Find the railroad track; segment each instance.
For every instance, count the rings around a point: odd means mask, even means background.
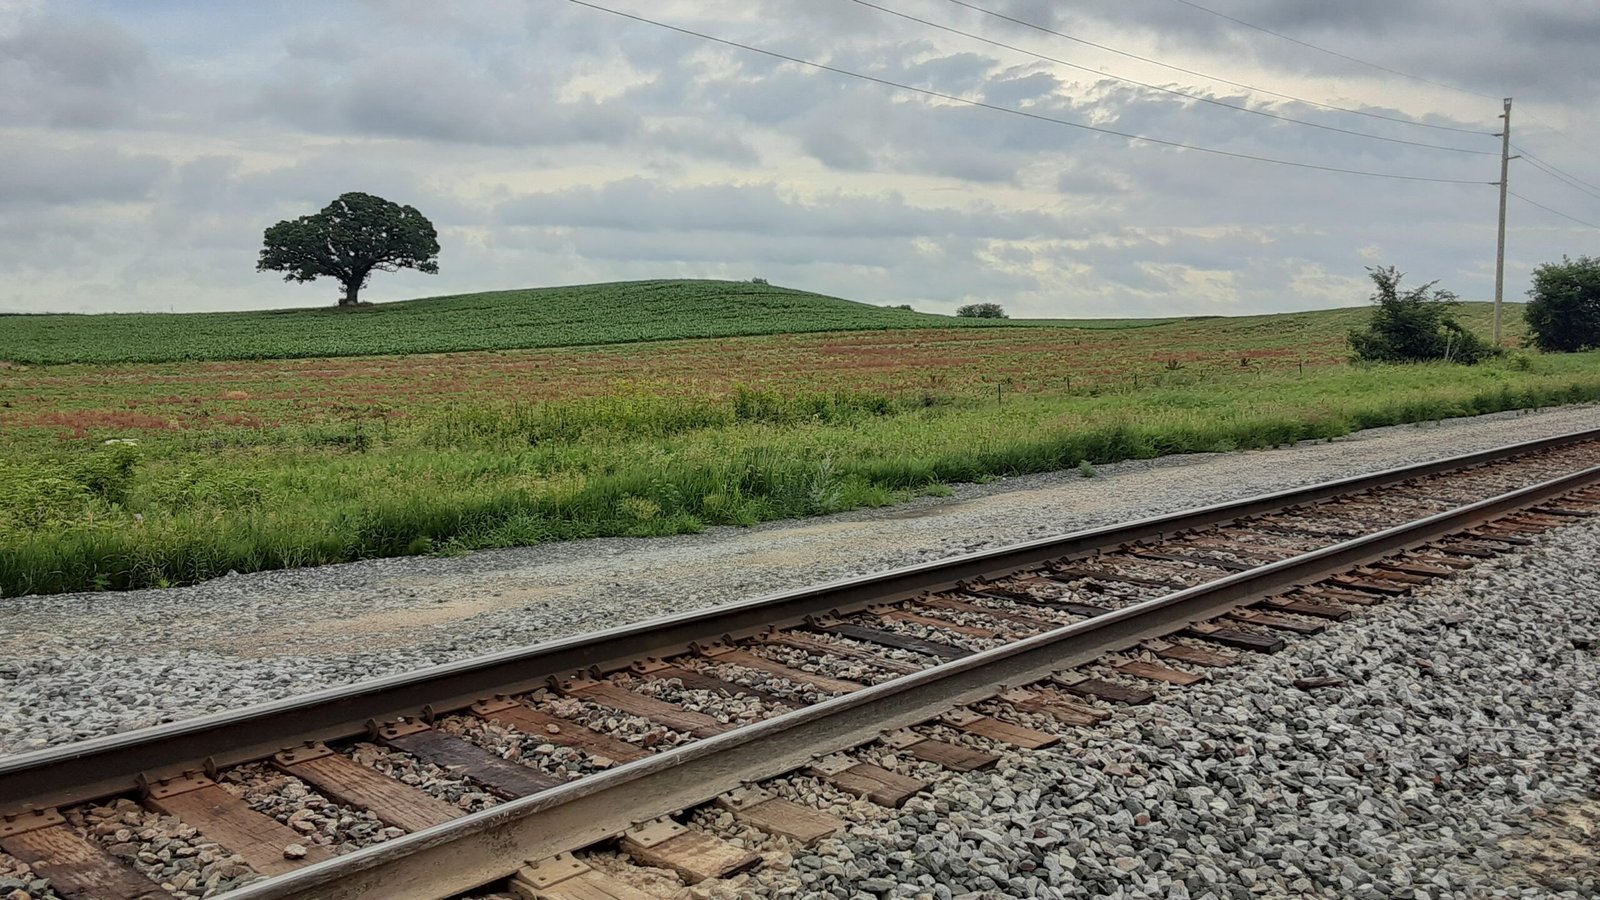
[[[672,818],[711,804],[744,827],[804,845],[844,824],[785,786],[796,779],[893,807],[924,788],[928,771],[967,771],[993,764],[997,747],[1048,747],[1064,728],[1092,727],[1118,709],[1197,682],[1251,653],[1266,653],[1528,542],[1540,532],[1600,513],[1600,431],[1590,431],[1184,512],[625,627],[269,704],[0,760],[0,872],[24,863],[61,900],[134,900],[225,895],[230,898],[444,898],[491,884],[513,896],[562,898],[651,897],[576,853],[601,843],[689,883],[733,875],[760,858],[711,829]],[[207,853],[229,861],[206,880],[173,873],[172,858]],[[318,798],[315,822],[289,800]]]

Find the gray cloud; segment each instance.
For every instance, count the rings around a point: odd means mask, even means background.
[[[902,238],[952,235],[981,236],[997,239],[1026,239],[1056,232],[1060,224],[1037,212],[1002,213],[992,208],[934,208],[909,205],[901,195],[829,195],[807,201],[784,195],[773,184],[732,184],[677,188],[640,178],[631,178],[600,186],[521,196],[500,205],[498,218],[508,225],[571,228],[601,228],[644,233],[699,232],[737,233],[788,239],[800,235],[848,240],[873,237]]]
[[[450,6],[402,0],[326,4],[314,21],[276,17],[270,9],[198,6],[131,12],[65,0],[0,25],[0,136],[8,147],[0,194],[0,309],[217,308],[327,303],[327,290],[285,284],[251,271],[264,226],[317,209],[343,190],[365,190],[417,205],[439,225],[445,249],[437,278],[402,273],[373,283],[373,299],[575,281],[664,276],[763,277],[846,296],[946,310],[971,299],[1000,300],[1015,314],[1056,315],[1261,311],[1363,302],[1362,265],[1386,261],[1477,298],[1491,287],[1494,189],[1367,180],[1162,148],[940,101],[717,46],[570,6],[500,1]],[[897,81],[1050,116],[1245,153],[1342,167],[1494,181],[1497,161],[1345,136],[1158,94],[918,26],[839,0],[810,3],[664,0],[638,9],[694,28]],[[1588,109],[1600,68],[1589,46],[1600,33],[1600,12],[1587,0],[1534,0],[1514,6],[1403,0],[1318,4],[1207,0],[1219,9],[1313,41],[1492,94],[1518,95],[1518,139],[1547,160],[1600,184],[1587,144],[1598,137]],[[996,8],[1113,45],[1143,48],[1180,64],[1378,113],[1492,127],[1494,107],[1310,52],[1165,0],[1070,5],[1036,0],[992,0]],[[895,0],[894,7],[1053,55],[1264,110],[1380,135],[1496,149],[1492,138],[1437,133],[1268,98],[1127,62],[931,0]],[[1513,297],[1537,261],[1591,249],[1591,234],[1531,208],[1515,206],[1509,253]],[[1519,193],[1598,221],[1600,204],[1518,163],[1512,176]]]
[[[138,99],[151,70],[146,47],[123,26],[105,21],[77,21],[27,17],[10,36],[0,36],[0,124],[38,124],[69,128],[101,128],[133,120],[137,111],[128,108],[129,101]]]
[[[1205,0],[1204,6],[1301,40],[1393,68],[1496,97],[1508,92],[1577,98],[1600,88],[1600,66],[1583,34],[1594,32],[1600,14],[1589,0],[1527,0],[1513,4],[1464,4],[1450,0],[1349,0],[1337,3],[1284,3],[1273,0]],[[1031,22],[1088,37],[1110,25],[1154,37],[1164,54],[1191,59],[1200,50],[1224,59],[1249,60],[1283,71],[1343,78],[1386,81],[1440,95],[1437,90],[1240,26],[1223,18],[1166,0],[1138,0],[1065,8],[1039,0],[992,0],[989,7]],[[1560,80],[1548,77],[1554,70],[1564,73]],[[1027,33],[1013,26],[1011,33]]]
[[[85,204],[130,202],[147,198],[172,166],[166,158],[148,154],[127,154],[106,146],[59,147],[35,140],[16,140],[9,142],[4,166],[0,166],[0,207],[48,205],[73,206]]]

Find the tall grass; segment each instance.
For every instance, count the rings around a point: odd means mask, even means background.
[[[189,583],[223,574],[408,554],[447,552],[607,535],[656,535],[886,504],[951,483],[1183,453],[1259,448],[1344,435],[1358,429],[1515,409],[1600,400],[1600,355],[1540,359],[1536,367],[1357,367],[1237,378],[1096,396],[1060,394],[981,401],[902,395],[737,392],[720,400],[629,396],[532,405],[492,404],[436,411],[359,441],[331,441],[311,427],[207,446],[178,442],[141,449],[34,443],[0,467],[0,591],[7,595]]]

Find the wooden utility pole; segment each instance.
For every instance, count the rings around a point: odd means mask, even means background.
[[[1493,345],[1499,348],[1501,341],[1501,326],[1504,277],[1506,220],[1510,150],[1511,116],[1512,98],[1505,98],[1503,117],[1501,174],[1499,182],[1499,208],[1493,327]]]

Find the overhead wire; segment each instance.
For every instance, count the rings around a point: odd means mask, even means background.
[[[1512,148],[1516,150],[1527,163],[1579,190],[1600,198],[1600,187],[1589,183],[1563,170],[1533,154],[1522,147],[1513,143]]]
[[[1600,224],[1582,219],[1568,214],[1528,198],[1515,192],[1507,190],[1508,195],[1540,209],[1576,223],[1600,230]]]
[[[1363,170],[1301,162],[1232,151],[1116,130],[990,103],[904,83],[827,64],[708,34],[584,0],[568,0],[569,3],[695,38],[800,65],[950,102],[1012,115],[1080,130],[1119,137],[1124,139],[1230,158],[1333,173],[1401,181],[1479,185],[1495,183],[1471,179],[1456,179]]]
[[[966,0],[947,0],[955,5],[988,16],[1121,56],[1186,74],[1324,109],[1418,127],[1481,136],[1495,136],[1492,131],[1437,124],[1326,103],[1265,88],[1172,64],[1089,40],[977,5]]]
[[[1186,98],[1228,109],[1313,128],[1385,142],[1473,155],[1498,156],[1498,151],[1470,149],[1391,137],[1309,121],[1264,110],[1234,104],[1203,95],[1141,81],[1107,72],[1016,46],[889,8],[867,0],[849,0],[856,4],[929,27],[1037,58],[1055,64],[1135,85],[1143,88]]]
[[[1391,74],[1460,93],[1486,99],[1496,100],[1500,98],[1420,76],[1314,44],[1215,10],[1190,0],[1172,0],[1175,2],[1257,31],[1273,36],[1297,45]]]
[[[1172,0],[1177,3],[1298,45],[1388,73],[1467,95],[1490,100],[1499,99],[1494,96],[1410,73],[1311,43],[1210,8],[1192,0]],[[1576,145],[1580,141],[1564,130],[1529,113],[1524,113],[1528,118]]]

